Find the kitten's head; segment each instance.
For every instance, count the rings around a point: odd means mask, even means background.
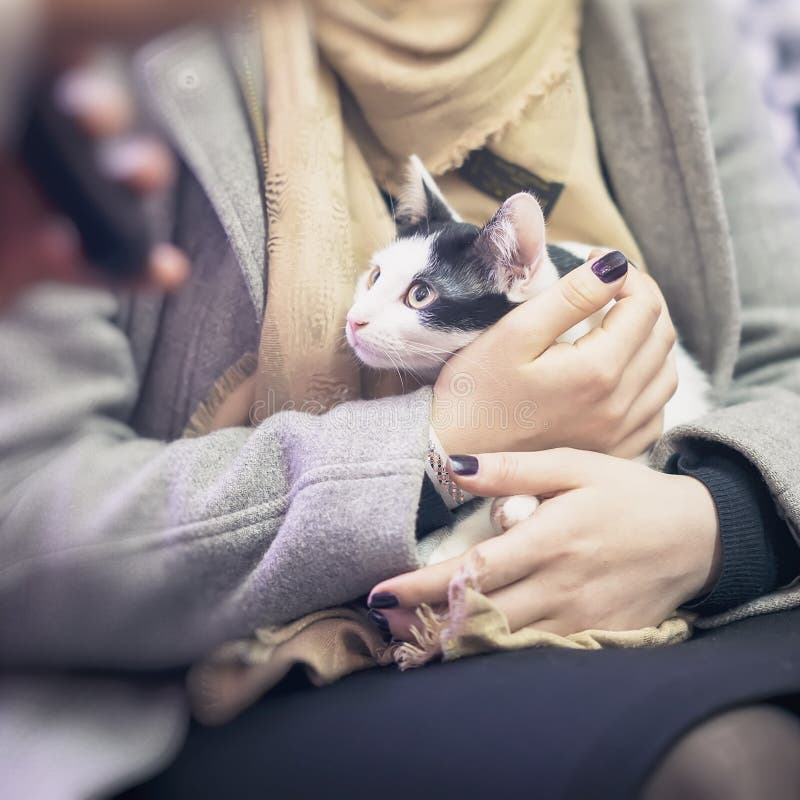
[[[347,316],[346,337],[359,359],[370,367],[409,370],[431,381],[451,355],[465,346],[519,303],[535,295],[549,280],[543,213],[534,196],[523,192],[508,199],[483,228],[464,223],[445,201],[433,180],[417,157],[410,158],[409,179],[397,209],[398,239],[374,255],[369,269],[358,281],[355,300]]]

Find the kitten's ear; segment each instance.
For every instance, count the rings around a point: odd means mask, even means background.
[[[523,192],[513,196],[506,201],[481,231],[474,245],[479,251],[482,257],[494,266],[499,287],[512,302],[521,302],[531,296],[531,289],[539,268],[546,255],[545,228],[544,215],[536,198],[529,193]]]
[[[431,226],[438,223],[461,222],[461,218],[446,202],[433,178],[417,156],[412,155],[409,160],[405,182],[399,197],[395,215],[396,224],[400,234],[406,236],[418,232],[427,234]]]

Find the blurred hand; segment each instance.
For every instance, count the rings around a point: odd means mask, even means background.
[[[663,407],[677,388],[677,370],[671,353],[676,337],[663,297],[652,279],[634,269],[606,284],[593,271],[592,261],[571,272],[549,289],[510,312],[493,327],[448,361],[435,383],[432,424],[447,453],[537,450],[565,446],[634,458],[648,449],[663,433]],[[560,335],[603,308],[614,298],[618,300],[598,327],[572,344],[554,342]]]
[[[0,306],[9,303],[19,291],[37,281],[54,280],[72,283],[101,284],[108,280],[85,261],[77,233],[69,221],[54,214],[23,167],[10,155],[0,153]],[[123,87],[86,67],[67,73],[57,86],[58,101],[98,142],[98,158],[109,179],[124,183],[143,195],[167,189],[173,180],[174,170],[171,153],[160,142],[127,134],[135,119],[132,104]],[[165,243],[154,248],[148,267],[139,285],[168,290],[181,286],[189,274],[188,260],[179,250]]]
[[[178,25],[199,19],[210,19],[230,14],[244,4],[236,0],[42,0],[46,33],[49,44],[58,48],[90,43],[95,43],[100,40],[135,41],[160,33]]]
[[[720,575],[721,551],[715,503],[704,485],[693,478],[663,474],[633,461],[587,452],[561,449],[533,453],[481,455],[476,476],[453,476],[460,487],[478,496],[494,496],[528,494],[547,497],[531,517],[499,536],[480,543],[465,555],[382,582],[373,589],[370,599],[378,614],[376,621],[399,639],[409,639],[411,626],[419,624],[413,612],[423,602],[435,607],[446,603],[448,586],[457,569],[476,555],[483,568],[481,589],[507,617],[512,631],[528,625],[563,635],[589,629],[630,630],[661,624],[678,607],[710,590]]]
[[[9,153],[0,152],[0,306],[10,302],[17,293],[32,283],[45,280],[100,284],[104,279],[85,262],[76,233],[68,221],[54,216],[25,172]],[[48,0],[41,0],[42,50],[54,68],[83,61],[92,46],[109,42],[136,42],[186,22],[229,15],[243,4],[235,0]],[[164,189],[173,177],[170,153],[159,143],[124,136],[134,119],[131,105],[122,88],[94,76],[84,69],[65,77],[61,88],[62,101],[97,138],[108,143],[102,150],[103,162],[110,177],[125,183],[143,193]],[[186,256],[164,244],[154,249],[143,285],[169,290],[181,284],[189,274]]]

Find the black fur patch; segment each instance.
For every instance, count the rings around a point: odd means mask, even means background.
[[[556,245],[547,245],[548,254],[559,274],[562,277],[583,263],[582,259],[565,249]]]
[[[468,297],[440,296],[431,306],[419,312],[421,323],[427,327],[451,331],[483,331],[492,326],[516,306],[508,300],[505,295],[494,293],[472,298]]]
[[[516,305],[508,300],[505,295],[497,292],[494,274],[494,265],[486,261],[474,246],[480,230],[477,226],[453,222],[439,226],[438,235],[432,246],[430,262],[424,272],[415,278],[426,281],[436,290],[438,297],[431,305],[419,312],[421,322],[428,327],[446,330],[479,331],[490,327],[512,309]]]

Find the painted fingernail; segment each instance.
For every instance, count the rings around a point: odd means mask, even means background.
[[[595,262],[591,268],[594,274],[603,282],[609,284],[618,280],[624,276],[628,270],[628,261],[625,255],[619,251],[613,251],[608,253]]]
[[[449,457],[449,468],[455,474],[461,476],[473,476],[477,474],[479,467],[479,461],[475,456],[467,455],[454,455]]]
[[[391,609],[399,606],[399,600],[397,596],[391,593],[383,592],[373,594],[368,600],[368,607],[372,609]]]
[[[385,634],[391,634],[391,628],[385,616],[377,610],[371,610],[368,615],[371,621]]]

